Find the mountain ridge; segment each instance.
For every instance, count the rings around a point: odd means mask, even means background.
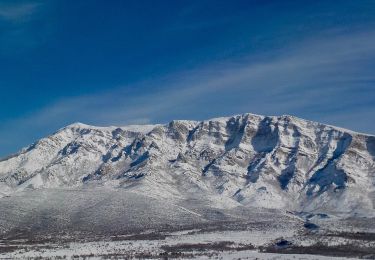
[[[84,187],[88,185],[102,185],[120,188],[125,188],[163,198],[192,196],[196,193],[223,199],[228,207],[230,203],[251,206],[307,211],[321,210],[351,214],[366,214],[374,211],[375,177],[375,136],[310,121],[287,115],[279,116],[264,116],[247,113],[230,117],[224,117],[201,121],[185,120],[174,120],[164,125],[134,125],[119,127],[99,127],[78,123],[73,123],[42,139],[12,157],[0,161],[0,186],[5,194],[10,195],[15,192],[31,189],[70,187]]]

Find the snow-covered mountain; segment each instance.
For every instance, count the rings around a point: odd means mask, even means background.
[[[94,185],[129,190],[155,198],[166,198],[210,197],[214,203],[222,205],[242,205],[249,207],[281,208],[289,210],[329,212],[355,214],[373,214],[375,205],[375,136],[356,133],[351,131],[289,116],[269,117],[250,114],[244,114],[237,116],[213,119],[199,122],[179,120],[173,121],[166,125],[150,125],[115,127],[96,127],[78,123],[70,125],[24,149],[17,154],[0,161],[0,197],[31,189],[78,188],[89,188]]]

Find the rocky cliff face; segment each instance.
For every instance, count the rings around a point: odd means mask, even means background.
[[[19,190],[66,187],[89,187],[93,185],[101,185],[113,188],[125,188],[160,198],[195,196],[214,196],[229,203],[238,203],[242,205],[303,211],[321,211],[344,212],[352,214],[373,212],[375,200],[375,136],[366,135],[289,116],[271,117],[246,114],[231,117],[214,119],[203,121],[173,121],[166,125],[133,126],[123,127],[96,127],[80,124],[70,125],[28,147],[19,153],[0,162],[0,195],[10,195]]]

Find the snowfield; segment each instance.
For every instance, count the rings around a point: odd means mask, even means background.
[[[304,259],[317,259],[312,255],[359,257],[374,258],[375,188],[375,136],[362,134],[289,116],[269,117],[250,114],[229,117],[200,121],[175,120],[165,125],[151,125],[116,127],[97,127],[76,123],[66,127],[15,154],[0,161],[0,257],[66,257],[81,256],[94,257],[203,258],[218,257],[224,259],[299,259],[298,254],[304,253]]]

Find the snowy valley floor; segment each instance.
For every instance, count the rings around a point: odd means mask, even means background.
[[[339,229],[328,221],[318,228],[314,226],[314,230],[307,228],[294,227],[288,223],[276,227],[269,223],[260,222],[240,223],[222,223],[202,228],[177,231],[159,231],[151,230],[144,232],[138,232],[134,234],[97,236],[79,234],[71,235],[63,235],[59,234],[46,236],[22,238],[22,235],[0,241],[0,258],[23,259],[27,258],[50,259],[92,258],[103,259],[131,258],[164,259],[168,258],[227,259],[331,259],[342,258],[355,259],[359,258],[366,259],[375,259],[375,233],[363,232],[364,228],[368,231],[367,220],[364,227],[358,221],[351,222],[350,231],[345,228],[348,223],[341,222]]]
[[[296,213],[283,211],[241,207],[225,208],[213,204],[210,198],[194,200],[194,198],[169,200],[157,199],[124,190],[96,189],[44,190],[46,189],[14,194],[0,199],[0,259],[49,258],[140,258],[163,259],[167,258],[232,259],[331,259],[337,257],[375,259],[375,220],[371,218],[359,218],[343,219],[333,215]]]
[[[301,230],[286,228],[281,228],[277,230],[271,230],[265,225],[260,223],[258,227],[254,222],[249,230],[217,230],[205,231],[201,229],[187,230],[176,232],[156,232],[150,231],[132,235],[101,237],[89,237],[77,239],[71,236],[67,236],[58,238],[53,236],[42,239],[21,239],[3,240],[0,244],[0,258],[64,258],[149,258],[153,259],[178,258],[219,259],[333,259],[337,257],[375,259],[375,234],[366,233],[358,231],[353,233],[324,231],[305,232]]]

